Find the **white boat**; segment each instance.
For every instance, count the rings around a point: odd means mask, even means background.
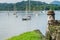
[[[30,16],[26,16],[21,19],[23,20],[30,20],[32,18]]]
[[[31,20],[31,15],[29,14],[27,14],[28,12],[26,10],[26,14],[22,19],[23,20]]]
[[[40,15],[36,13],[35,15],[37,16]]]

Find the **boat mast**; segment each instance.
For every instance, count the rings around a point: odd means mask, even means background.
[[[9,5],[8,7],[8,17],[9,15]]]
[[[16,15],[16,4],[14,2],[14,15]]]
[[[37,1],[37,9],[36,9],[38,12],[38,0]]]
[[[28,0],[28,3],[26,3],[26,14],[30,12],[30,0]],[[28,5],[28,6],[27,7],[27,5]],[[28,11],[28,12],[27,13],[27,11]]]
[[[30,5],[30,0],[28,0],[28,7],[29,7],[28,11],[29,13],[31,8]]]
[[[26,4],[26,15],[27,13],[27,2]]]
[[[30,0],[28,0],[29,4],[29,13],[30,11]]]

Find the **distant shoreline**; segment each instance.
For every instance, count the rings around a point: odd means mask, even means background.
[[[47,10],[37,10],[40,11],[49,11]],[[60,10],[52,10],[55,11],[60,11]],[[21,11],[23,10],[18,10]],[[24,11],[26,11],[25,9]],[[1,11],[1,10],[0,9],[0,11]],[[16,10],[16,12],[17,12],[17,11]],[[27,10],[27,12],[28,12],[28,11]]]

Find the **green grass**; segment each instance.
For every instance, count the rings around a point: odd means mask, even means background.
[[[35,30],[33,31],[28,32],[18,35],[19,36],[14,36],[10,38],[6,39],[9,40],[43,40],[43,36],[44,37],[40,31],[39,30]]]

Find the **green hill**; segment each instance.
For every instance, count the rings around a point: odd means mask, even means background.
[[[26,10],[26,7],[28,11],[29,9],[29,1],[20,1],[22,2],[12,3],[0,3],[0,11],[5,11],[9,10],[10,11],[14,11],[14,9],[18,11],[21,11],[19,10],[24,11]],[[43,10],[50,10],[48,9],[56,10],[60,10],[60,5],[54,4],[48,4],[44,2],[38,1],[30,1],[30,10],[34,11]]]
[[[15,6],[16,10],[20,11],[18,10],[20,10],[24,11],[22,10],[26,10],[26,6],[27,6],[27,10],[29,10],[29,5],[29,1],[20,1],[22,2],[12,3],[0,3],[0,11],[8,11],[6,10],[13,11]],[[38,8],[40,5],[47,4],[45,2],[35,1],[30,1],[30,7],[31,9],[30,10],[33,10],[33,7],[35,11],[37,8],[40,9]],[[38,5],[38,7],[36,6]],[[37,4],[37,3],[38,3],[38,4]]]
[[[36,30],[28,32],[18,35],[19,36],[14,36],[10,38],[6,39],[9,40],[44,40],[44,36],[42,34],[39,30]]]

